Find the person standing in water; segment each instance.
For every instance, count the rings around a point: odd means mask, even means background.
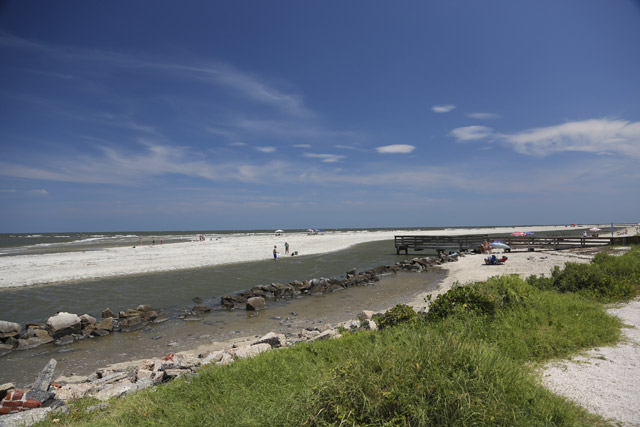
[[[278,252],[277,250],[277,246],[274,246],[273,253],[273,257],[274,261],[277,261]]]
[[[288,242],[285,242],[285,254],[289,254],[289,246]]]

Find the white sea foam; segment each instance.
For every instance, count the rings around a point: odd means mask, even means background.
[[[205,241],[198,241],[197,236],[188,236],[189,241],[169,244],[143,245],[135,247],[106,247],[101,250],[66,252],[0,257],[0,287],[18,287],[41,284],[175,270],[269,259],[276,244],[281,258],[287,258],[284,254],[284,242],[288,242],[292,251],[298,251],[300,255],[307,255],[337,251],[359,243],[379,240],[392,239],[397,234],[445,235],[462,234],[509,233],[515,231],[514,227],[488,228],[417,231],[413,230],[357,231],[348,231],[309,235],[305,232],[289,233],[279,236],[269,233],[241,233],[221,236],[207,235]],[[541,226],[537,227],[517,227],[517,231],[547,231],[566,227]]]

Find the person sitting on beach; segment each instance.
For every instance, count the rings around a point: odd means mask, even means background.
[[[274,261],[277,261],[278,252],[277,250],[277,246],[274,246],[273,253],[273,257]]]

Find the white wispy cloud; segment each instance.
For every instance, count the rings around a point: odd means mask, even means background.
[[[488,137],[493,134],[493,129],[488,127],[482,126],[468,126],[464,127],[456,128],[449,133],[459,141],[457,142],[462,142],[483,139]]]
[[[447,105],[437,105],[432,107],[432,111],[436,112],[437,113],[446,113],[451,111],[455,109],[457,107],[454,105],[449,104]]]
[[[35,42],[2,31],[0,35],[0,46],[17,50],[31,50],[60,59],[97,62],[114,67],[136,69],[151,69],[159,72],[170,73],[179,78],[192,80],[196,79],[227,88],[249,99],[278,108],[291,115],[299,117],[306,117],[313,116],[312,112],[305,107],[300,94],[287,92],[268,83],[265,79],[240,70],[230,64],[218,60],[207,64],[166,62],[136,56],[121,52],[110,51],[95,49],[86,49],[72,46],[51,44],[40,42]]]
[[[276,147],[270,146],[258,146],[254,147],[256,150],[264,153],[272,153],[276,151]]]
[[[559,125],[530,129],[511,134],[502,134],[498,137],[516,151],[523,154],[538,156],[545,156],[558,152],[584,152],[600,154],[605,153],[611,153],[640,158],[640,122],[631,122],[623,120],[599,119],[592,119],[588,120],[568,122]]]
[[[343,155],[330,154],[310,153],[305,153],[304,156],[310,158],[314,158],[319,159],[323,162],[328,163],[333,163],[338,162],[347,157]]]
[[[293,144],[292,147],[295,148],[310,149],[312,146],[309,144]]]
[[[513,133],[500,133],[488,127],[482,126],[467,126],[454,129],[449,133],[460,142],[483,140],[498,141],[512,148],[518,153],[541,157],[560,152],[581,152],[602,155],[623,155],[635,158],[640,158],[640,122],[634,122],[604,118],[567,122],[562,124],[544,127],[528,129]]]
[[[475,119],[485,120],[492,119],[500,118],[501,116],[500,114],[483,112],[474,112],[472,113],[468,113],[467,116],[468,117]]]
[[[229,144],[229,146],[234,147],[243,147],[248,146],[248,144],[244,142],[240,141],[234,141]]]
[[[383,154],[406,154],[410,153],[414,151],[416,147],[412,145],[404,144],[393,144],[391,145],[376,147],[376,152]]]

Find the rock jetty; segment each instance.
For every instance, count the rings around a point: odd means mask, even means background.
[[[149,305],[144,304],[116,313],[107,308],[102,311],[100,321],[88,314],[79,315],[65,312],[60,312],[48,318],[47,323],[27,322],[24,328],[18,323],[0,320],[0,357],[12,351],[28,350],[44,344],[67,345],[79,340],[106,336],[114,332],[128,332],[141,329],[152,323],[156,324],[169,320],[167,313],[155,309]],[[457,255],[447,255],[441,254],[436,258],[417,258],[402,261],[390,266],[381,266],[358,272],[355,268],[346,272],[344,278],[317,278],[301,281],[297,280],[286,284],[274,283],[256,286],[245,292],[223,295],[220,300],[221,307],[227,309],[265,310],[268,300],[290,299],[302,295],[317,295],[339,291],[354,286],[365,286],[373,284],[378,281],[381,274],[396,273],[402,271],[421,272],[434,265],[457,260]],[[202,320],[201,315],[211,311],[212,307],[202,304],[201,298],[194,298],[195,305],[190,309],[180,313],[177,317],[185,321],[193,321]]]

